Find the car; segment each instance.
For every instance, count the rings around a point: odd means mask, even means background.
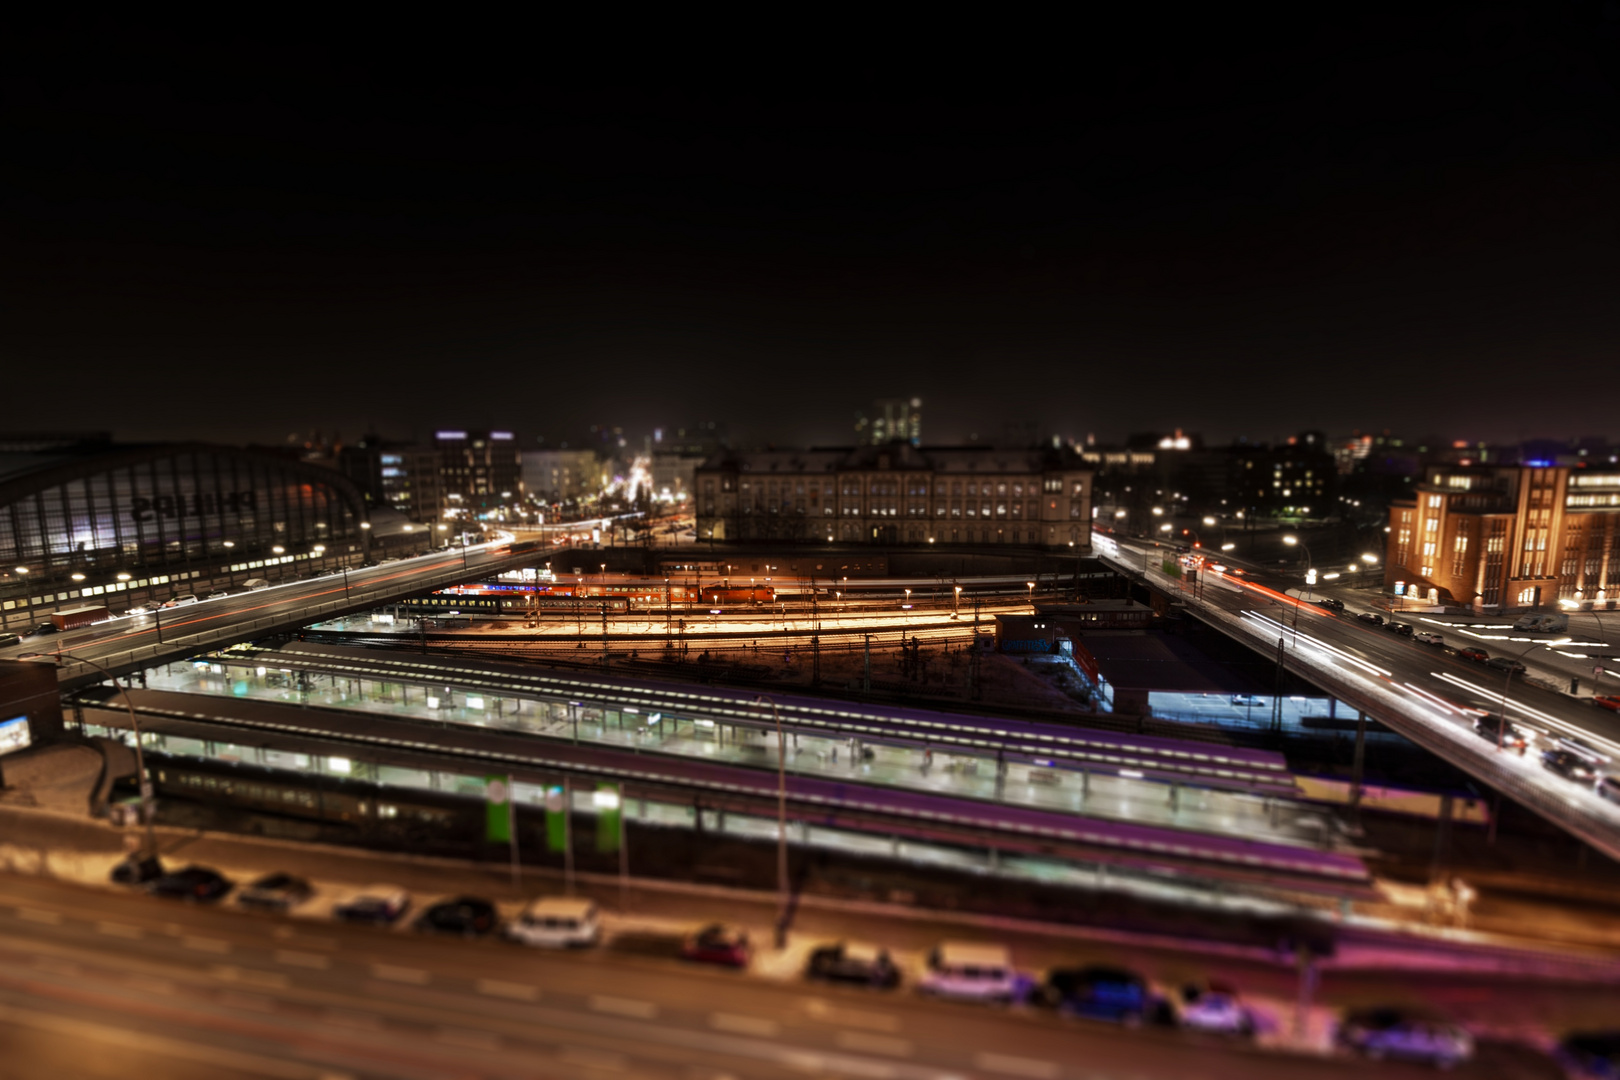
[[[462,896],[442,901],[427,908],[418,917],[413,925],[418,932],[458,935],[469,938],[486,936],[495,932],[499,927],[499,916],[494,904],[483,898]]]
[[[16,633],[4,632],[0,634],[0,648],[15,646],[21,644],[22,638]]]
[[[1394,1058],[1426,1062],[1448,1069],[1471,1059],[1474,1049],[1473,1036],[1455,1025],[1440,1019],[1395,1008],[1375,1008],[1348,1012],[1336,1028],[1335,1040],[1341,1046],[1375,1060]]]
[[[314,890],[306,880],[284,872],[276,872],[264,876],[244,887],[237,897],[237,903],[241,906],[280,911],[284,911],[307,901],[313,896]]]
[[[1580,1078],[1600,1078],[1604,1080],[1615,1080],[1620,1077],[1620,1030],[1571,1033],[1558,1043],[1554,1056],[1570,1076]]]
[[[339,921],[362,923],[374,925],[391,925],[408,911],[412,902],[409,892],[396,886],[384,884],[373,884],[348,900],[334,905],[333,914]]]
[[[20,636],[25,639],[54,634],[58,632],[54,624],[49,622],[40,623],[22,632]]]
[[[177,871],[167,873],[151,881],[148,885],[148,892],[156,896],[196,903],[213,903],[223,898],[233,886],[232,882],[213,869],[197,865],[191,865]]]
[[[1056,968],[1048,972],[1039,992],[1040,1002],[1066,1014],[1138,1027],[1156,1012],[1155,997],[1146,979],[1128,969],[1105,965],[1091,965],[1082,967]]]
[[[1594,696],[1591,700],[1594,705],[1612,711],[1620,712],[1620,696]]]
[[[1316,605],[1333,612],[1337,614],[1342,614],[1345,610],[1345,606],[1343,602],[1334,598],[1323,598],[1315,601]]]
[[[1373,612],[1359,612],[1356,617],[1358,620],[1375,625],[1381,625],[1385,622],[1382,616]]]
[[[146,855],[136,852],[129,855],[115,864],[109,876],[113,883],[128,885],[141,885],[155,880],[163,876],[165,872],[160,858],[155,855]]]
[[[1555,747],[1544,751],[1541,756],[1541,762],[1543,767],[1570,781],[1586,785],[1596,784],[1599,772],[1595,762],[1569,750]]]
[[[1520,661],[1512,658],[1497,656],[1486,661],[1486,665],[1496,671],[1506,673],[1510,678],[1514,676],[1523,676],[1527,669]]]
[[[1400,636],[1411,637],[1414,633],[1415,629],[1411,624],[1401,623],[1392,620],[1384,625],[1384,630],[1395,633]]]
[[[505,927],[505,936],[514,941],[533,946],[561,948],[592,946],[600,940],[601,930],[599,914],[595,903],[587,899],[566,897],[541,897],[531,902],[520,915]]]
[[[1608,774],[1599,779],[1594,786],[1595,793],[1607,801],[1620,803],[1620,774]]]
[[[205,600],[213,600],[230,597],[231,593],[227,590],[216,590],[207,594]]]
[[[179,594],[163,606],[168,607],[176,607],[193,605],[198,603],[200,599],[194,594]]]
[[[692,932],[683,939],[680,951],[681,958],[688,961],[713,964],[736,968],[745,968],[750,961],[751,949],[747,932],[737,927],[714,922]]]
[[[259,578],[246,579],[242,584],[243,591],[256,591],[270,587],[269,579]]]
[[[380,565],[379,560],[368,558],[360,562],[359,567],[361,568],[371,568]]]
[[[813,949],[808,960],[806,974],[808,978],[893,989],[900,981],[900,973],[886,949],[875,945],[849,941],[842,941]]]
[[[1431,632],[1424,631],[1414,633],[1412,636],[1415,642],[1433,646],[1444,646],[1444,641],[1441,635]]]
[[[1230,702],[1231,705],[1237,707],[1259,707],[1265,705],[1262,700],[1252,695],[1241,694],[1231,695]]]
[[[1510,721],[1504,721],[1500,716],[1493,714],[1485,714],[1476,717],[1473,728],[1476,734],[1483,738],[1506,748],[1516,749],[1521,755],[1525,753],[1529,743],[1535,736],[1518,728]],[[1505,722],[1505,730],[1498,731]]]
[[[1490,659],[1489,655],[1484,649],[1470,646],[1458,650],[1458,657],[1474,662],[1483,663]]]
[[[127,610],[124,615],[132,617],[148,615],[152,613],[155,608],[155,605],[142,604]]]
[[[939,997],[1008,1004],[1020,1000],[1027,992],[1027,979],[1013,968],[1008,949],[1000,945],[946,940],[930,951],[925,962],[925,969],[917,984],[918,993]]]
[[[1241,1001],[1235,988],[1222,982],[1212,981],[1204,985],[1192,984],[1182,988],[1180,1010],[1178,1019],[1181,1026],[1204,1031],[1248,1036],[1254,1033],[1255,1025],[1252,1013]]]

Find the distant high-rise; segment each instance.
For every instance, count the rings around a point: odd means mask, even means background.
[[[858,441],[875,445],[898,441],[907,442],[916,447],[921,443],[921,400],[917,397],[907,398],[879,399],[873,403],[873,414],[870,419],[863,414],[858,414],[855,426]]]

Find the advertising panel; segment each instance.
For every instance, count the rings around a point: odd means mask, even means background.
[[[31,736],[27,718],[24,716],[0,722],[0,755],[18,751],[31,745]]]

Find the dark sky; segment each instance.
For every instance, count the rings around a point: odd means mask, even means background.
[[[1215,440],[1276,437],[1307,426],[1495,439],[1620,434],[1615,402],[1620,334],[1620,2],[1443,10],[1354,24],[1331,11],[1315,23],[1071,25],[960,26],[948,47],[900,32],[877,43],[850,26],[812,41],[783,26],[727,27],[730,38],[678,23],[623,48],[615,36],[493,24],[440,38],[429,25],[414,40],[311,25],[281,36],[94,21],[15,28],[2,70],[0,369],[9,406],[0,429],[112,428],[121,437],[276,441],[312,429],[422,436],[437,426],[503,426],[556,441],[594,422],[641,430],[718,419],[747,440],[847,442],[853,413],[877,396],[922,395],[927,442],[1004,437],[1007,427],[1103,439],[1178,425]]]

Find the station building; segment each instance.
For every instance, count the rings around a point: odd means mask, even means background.
[[[307,571],[357,563],[366,558],[373,540],[362,492],[339,471],[276,453],[203,444],[119,446],[105,437],[0,437],[0,628],[16,629],[41,622],[54,610],[103,604],[116,613],[145,602],[230,587],[258,577],[272,581]]]
[[[791,451],[724,452],[696,469],[698,540],[765,540],[925,545],[1022,545],[1081,552],[1090,548],[1092,472],[1069,448],[1006,450],[984,447],[917,448],[902,442],[879,446]]]
[[[1603,610],[1614,608],[1620,597],[1620,468],[1594,468],[1534,463],[1509,466],[1434,465],[1426,468],[1412,498],[1390,504],[1385,586],[1403,596],[1430,603],[1470,606],[1482,612],[1555,606]]]

